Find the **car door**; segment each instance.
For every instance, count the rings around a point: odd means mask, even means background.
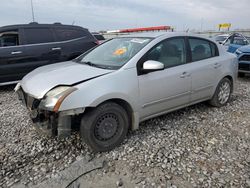
[[[164,64],[165,69],[160,71],[152,72],[145,74],[139,72],[138,80],[139,80],[140,101],[142,112],[141,110],[141,115],[142,119],[152,116],[156,115],[161,114],[169,110],[177,108],[185,105],[190,102],[191,80],[189,66],[186,62],[187,60],[185,38],[171,38],[163,41],[159,43],[148,52],[139,62],[138,69],[142,67],[144,62],[148,60],[153,60],[158,61]]]
[[[26,56],[26,62],[22,68],[22,70],[26,73],[27,73],[33,70],[38,67],[54,63],[59,62],[61,58],[61,51],[60,42],[55,42],[55,38],[53,33],[51,29],[48,27],[43,27],[39,26],[41,27],[32,27],[24,28],[25,39],[26,45],[25,44]]]
[[[1,31],[0,34],[0,83],[13,83],[21,79],[23,75],[21,71],[19,70],[19,66],[26,61],[25,54],[25,49],[23,45],[23,36],[19,29],[13,29],[15,30],[11,30]]]
[[[190,46],[190,51],[192,59],[192,61],[190,64],[191,67],[192,89],[191,101],[194,102],[203,101],[201,100],[209,99],[213,94],[214,87],[218,82],[221,74],[223,73],[221,69],[222,69],[222,65],[220,59],[218,49],[216,44],[212,42],[205,39],[191,37],[188,39]]]

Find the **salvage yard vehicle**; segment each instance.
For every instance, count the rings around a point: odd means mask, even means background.
[[[219,43],[221,44],[231,35],[229,34],[220,34],[222,35],[218,35],[214,37],[214,40]]]
[[[241,47],[236,50],[236,52],[235,52],[239,60],[239,76],[244,78],[245,74],[250,74],[250,45],[246,45],[246,46]]]
[[[77,26],[67,25],[63,25],[59,23],[51,24],[39,24],[34,22],[29,24],[0,27],[0,86],[16,83],[22,79],[26,74],[38,67],[58,62],[61,62],[73,59],[80,55],[86,51],[97,45],[98,41],[93,37],[87,29]]]
[[[239,33],[232,33],[234,34],[230,34],[230,36],[221,44],[224,45],[226,47],[227,51],[231,53],[235,53],[236,50],[241,47],[245,45],[249,45],[250,43],[250,42],[247,37]]]
[[[211,105],[218,107],[225,106],[230,99],[237,78],[238,64],[237,57],[233,54],[227,53],[223,47],[209,39],[185,33],[148,33],[115,38],[102,44],[71,61],[45,66],[37,69],[25,76],[15,89],[19,97],[28,108],[35,126],[51,135],[62,137],[70,134],[71,129],[79,120],[80,133],[83,140],[95,151],[105,151],[110,150],[120,144],[124,139],[129,129],[135,130],[139,128],[139,123],[148,119],[203,101],[209,101]]]

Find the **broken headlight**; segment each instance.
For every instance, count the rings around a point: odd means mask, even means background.
[[[55,112],[59,112],[58,111],[61,105],[65,98],[73,92],[77,90],[78,89],[73,87],[67,86],[60,86],[51,90],[46,94],[44,98],[41,102],[40,106],[42,109],[46,109],[51,110]]]

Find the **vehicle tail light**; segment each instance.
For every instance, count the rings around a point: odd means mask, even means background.
[[[100,43],[98,40],[94,42],[95,44],[99,45]]]

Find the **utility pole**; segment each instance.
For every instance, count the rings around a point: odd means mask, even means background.
[[[203,21],[204,21],[202,17],[201,21],[200,30],[201,33],[203,30]]]
[[[32,18],[33,22],[35,22],[34,9],[33,4],[33,0],[31,0],[31,4],[32,14]]]

